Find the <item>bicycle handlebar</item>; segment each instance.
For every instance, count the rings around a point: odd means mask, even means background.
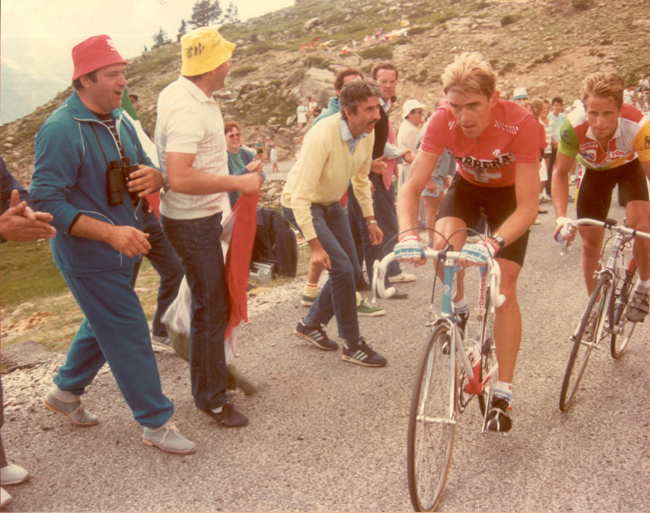
[[[616,220],[610,219],[603,221],[587,218],[582,218],[575,220],[570,220],[564,224],[566,224],[572,227],[587,225],[588,226],[596,226],[610,229],[625,235],[629,235],[633,237],[638,236],[643,238],[650,239],[650,233],[636,230],[622,225],[618,225]]]
[[[373,265],[373,302],[376,298],[378,294],[380,298],[391,298],[397,290],[392,286],[386,289],[384,284],[387,265],[395,259],[394,253],[390,253],[383,258],[381,262],[375,261]],[[504,295],[500,294],[500,288],[501,274],[499,264],[494,258],[488,261],[490,292],[491,293],[490,302],[492,310],[496,307],[500,307],[506,299]],[[449,259],[456,261],[460,260],[461,253],[457,252],[442,250],[438,251],[428,248],[423,248],[423,257],[438,261],[443,261]]]

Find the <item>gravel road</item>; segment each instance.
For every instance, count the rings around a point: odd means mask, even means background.
[[[406,476],[406,432],[411,391],[425,333],[426,308],[433,278],[432,266],[416,269],[417,282],[400,286],[410,295],[407,301],[385,301],[387,316],[360,319],[362,334],[388,361],[386,368],[370,369],[342,362],[340,352],[321,352],[291,334],[297,321],[306,310],[299,305],[300,281],[252,301],[250,323],[240,330],[237,367],[260,388],[258,395],[247,397],[236,391],[231,400],[250,418],[250,426],[239,430],[225,430],[193,406],[187,363],[164,349],[156,352],[164,389],[176,405],[175,420],[184,434],[198,445],[197,454],[184,457],[172,456],[142,444],[140,430],[121,396],[109,370],[100,374],[85,396],[85,405],[102,419],[99,426],[75,429],[63,416],[48,411],[36,401],[60,361],[3,375],[8,418],[2,434],[10,460],[23,466],[33,474],[29,482],[9,490],[15,499],[9,511],[410,511]],[[625,355],[614,362],[607,347],[592,357],[576,400],[567,414],[558,410],[559,390],[571,347],[569,338],[587,300],[582,277],[579,248],[561,258],[551,241],[552,213],[533,229],[518,292],[522,310],[524,335],[515,378],[514,429],[508,437],[481,435],[478,405],[473,401],[459,421],[450,475],[439,511],[650,511],[650,404],[644,394],[649,390],[650,321],[640,325]],[[610,216],[622,220],[622,210],[615,205]],[[334,338],[337,328],[333,321],[327,331]]]

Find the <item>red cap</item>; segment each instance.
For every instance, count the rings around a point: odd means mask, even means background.
[[[127,64],[116,49],[111,39],[108,35],[99,35],[88,38],[72,48],[72,54],[74,69],[72,81],[83,75],[112,64],[120,63]]]

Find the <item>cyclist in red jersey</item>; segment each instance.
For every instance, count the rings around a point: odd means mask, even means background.
[[[434,113],[422,142],[422,148],[412,165],[408,181],[403,187],[398,200],[399,231],[406,231],[395,248],[396,258],[422,265],[418,230],[407,231],[417,225],[419,197],[443,151],[448,150],[459,163],[458,172],[440,208],[435,229],[443,235],[434,235],[434,248],[442,249],[447,239],[455,249],[463,248],[465,259],[460,261],[463,266],[483,263],[491,256],[496,256],[502,272],[501,292],[507,300],[496,312],[494,331],[497,345],[498,379],[487,420],[487,429],[506,433],[511,427],[512,384],[517,355],[521,340],[521,316],[516,295],[516,284],[523,263],[528,237],[528,230],[537,217],[539,186],[539,155],[538,122],[526,109],[512,102],[500,100],[496,84],[496,75],[489,63],[478,53],[464,53],[445,69],[442,80],[447,102]],[[480,208],[484,208],[493,236],[486,242],[464,245],[468,234],[464,228],[474,229],[480,217]],[[455,313],[462,328],[469,315],[463,289],[462,271],[458,276],[457,295],[453,298]]]
[[[574,240],[575,234],[565,226],[566,220],[568,185],[568,174],[576,159],[586,169],[577,194],[577,218],[607,219],[613,188],[618,185],[621,197],[625,206],[628,225],[632,228],[650,233],[650,205],[646,176],[650,178],[650,121],[636,108],[623,102],[624,82],[616,73],[594,73],[583,81],[583,109],[577,109],[572,112],[562,126],[555,170],[553,175],[552,192],[556,218],[555,238],[559,242]],[[634,242],[633,250],[639,273],[639,281],[626,313],[631,322],[643,322],[648,312],[648,297],[650,290],[650,241],[638,237]],[[595,272],[599,266],[600,252],[604,238],[604,227],[580,226],[578,230],[582,238],[583,256],[583,272],[589,296],[596,284]]]

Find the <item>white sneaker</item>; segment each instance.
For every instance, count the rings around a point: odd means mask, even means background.
[[[23,468],[15,464],[10,464],[0,470],[1,474],[1,485],[5,486],[21,484],[29,479],[29,473]]]
[[[395,276],[391,277],[388,278],[390,283],[404,283],[411,282],[415,281],[416,278],[414,274],[407,273],[403,271],[399,274]]]
[[[12,498],[10,494],[2,488],[0,488],[1,492],[0,501],[0,508],[4,508],[6,506],[10,505],[12,501]]]

